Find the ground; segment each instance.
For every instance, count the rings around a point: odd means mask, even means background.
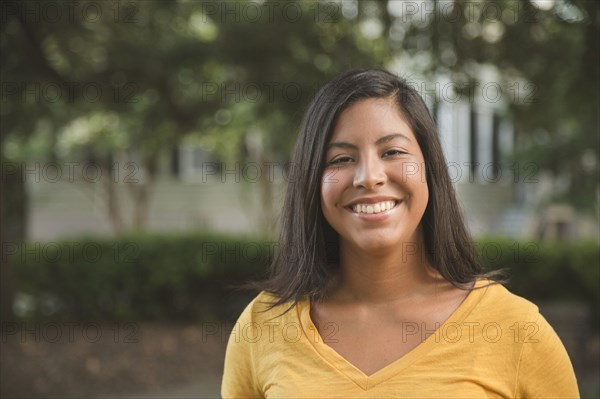
[[[98,324],[92,323],[75,326],[65,323],[41,323],[25,327],[20,323],[12,324],[4,323],[2,332],[0,380],[1,398],[88,398],[107,397],[180,398],[193,397],[198,398],[219,397],[220,382],[227,337],[225,332],[221,337],[219,324],[204,324],[185,325],[138,323]]]

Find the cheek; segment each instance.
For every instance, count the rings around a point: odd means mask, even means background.
[[[411,194],[413,200],[412,204],[418,208],[425,208],[428,202],[429,194],[425,171],[423,163],[415,162],[404,162],[397,168],[394,171],[395,181],[399,181],[404,188]]]
[[[423,190],[423,211],[427,207],[429,198],[429,193],[427,184],[425,182]]]
[[[341,209],[343,197],[344,185],[342,178],[343,178],[342,174],[336,174],[335,176],[331,176],[322,179],[321,186],[321,210],[326,220],[332,225],[336,224],[336,219],[339,215],[338,213]]]
[[[321,187],[321,206],[324,211],[331,208],[335,205],[336,200],[335,191],[335,183],[330,182],[323,180]]]
[[[428,186],[425,173],[419,173],[411,178],[408,183],[411,187],[420,208],[425,209],[428,203],[429,197],[429,193]]]

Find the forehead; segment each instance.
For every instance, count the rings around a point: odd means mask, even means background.
[[[333,131],[330,141],[345,140],[361,141],[363,139],[372,138],[377,138],[386,135],[397,133],[408,137],[410,141],[416,144],[416,139],[409,122],[399,107],[392,99],[382,98],[370,98],[356,102],[344,110],[339,116]]]

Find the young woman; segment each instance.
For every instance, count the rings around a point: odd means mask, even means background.
[[[376,69],[346,73],[323,86],[305,114],[293,157],[294,174],[288,183],[282,218],[280,249],[273,262],[271,278],[259,286],[263,291],[245,308],[229,338],[221,391],[224,398],[353,398],[449,398],[518,397],[571,398],[579,396],[573,368],[560,340],[534,304],[507,291],[496,272],[485,273],[477,259],[457,203],[433,119],[420,96],[401,79],[385,71]]]

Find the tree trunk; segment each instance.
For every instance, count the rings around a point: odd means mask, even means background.
[[[262,214],[261,223],[262,230],[270,234],[275,232],[275,223],[273,197],[273,175],[269,175],[267,169],[263,167],[262,175],[259,182],[260,186]],[[264,151],[260,155],[260,161],[259,165],[263,166],[267,164],[268,161]]]
[[[118,198],[117,185],[113,180],[114,172],[114,166],[110,160],[102,159],[101,162],[102,176],[101,180],[103,185],[105,197],[106,208],[113,231],[116,234],[120,234],[123,232],[124,228],[119,207],[119,202]]]
[[[0,239],[2,246],[0,264],[0,321],[4,322],[14,320],[13,305],[16,289],[16,277],[14,271],[15,260],[20,254],[25,240],[26,232],[27,208],[27,194],[24,182],[22,164],[14,162],[6,162],[3,159],[1,167],[2,174],[1,178],[0,203]]]
[[[134,215],[133,225],[134,229],[141,232],[146,230],[149,206],[148,205],[150,195],[154,182],[156,156],[150,156],[145,158],[141,166],[141,176],[134,182],[128,182],[127,184],[133,199]]]

